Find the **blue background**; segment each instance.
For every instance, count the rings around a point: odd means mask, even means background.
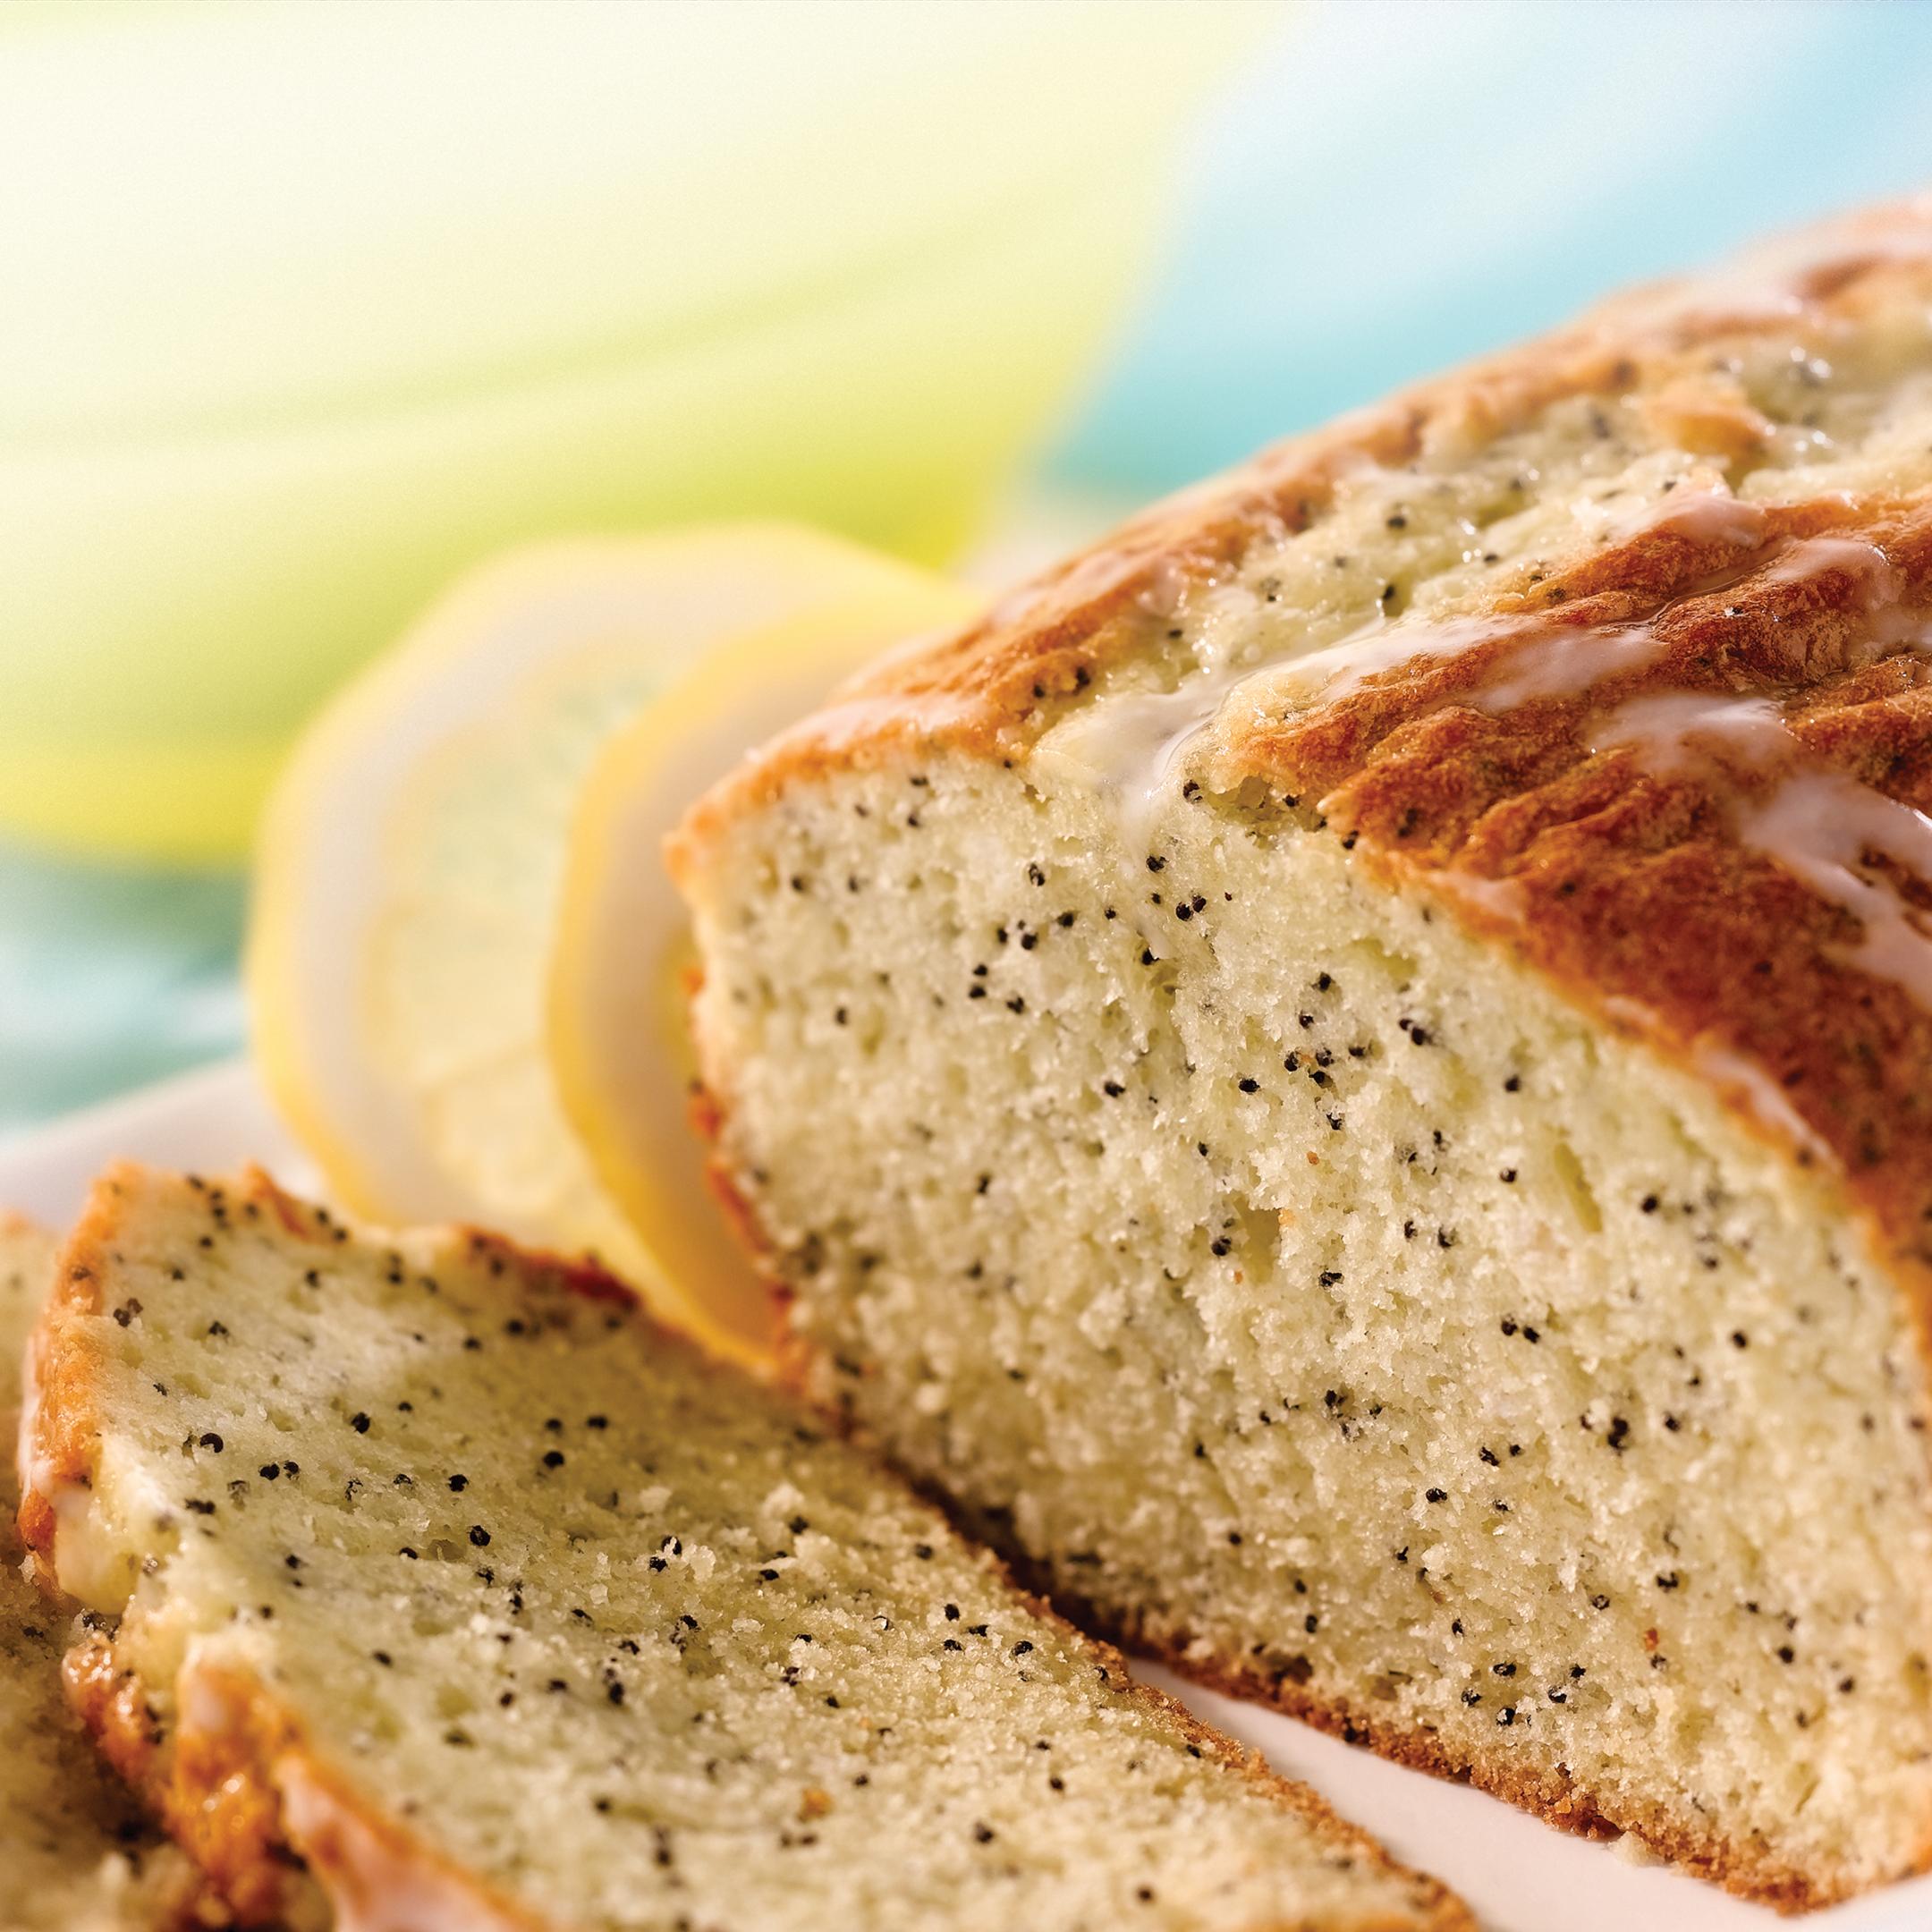
[[[1767,229],[1932,183],[1932,7],[1915,0],[1748,0],[1670,5],[1657,0],[1335,0],[1303,8],[1204,127],[1184,182],[1174,244],[1140,323],[1050,469],[1066,478],[1146,495],[1226,464],[1266,440],[1377,396],[1398,382],[1551,324],[1618,284],[1695,265]]]
[[[1232,462],[1264,441],[1373,397],[1397,382],[1545,326],[1618,284],[1695,263],[1759,232],[1858,201],[1932,185],[1932,6],[1908,0],[1747,0],[1673,5],[1645,0],[1564,5],[1519,0],[1334,0],[1301,5],[1225,94],[1194,140],[1178,185],[1166,255],[1111,358],[1027,488],[1126,504]],[[233,972],[244,899],[238,877],[74,867],[0,847],[0,1131],[237,1049],[243,1019]]]

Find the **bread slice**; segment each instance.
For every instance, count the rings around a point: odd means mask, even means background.
[[[60,1585],[107,1621],[72,1663],[103,1745],[250,1919],[277,1911],[288,1852],[304,1859],[346,1926],[695,1928],[970,1927],[1469,1928],[1457,1903],[1121,1669],[1120,1662],[1014,1591],[996,1562],[806,1411],[653,1327],[609,1278],[465,1233],[359,1237],[253,1174],[220,1186],[126,1166],[106,1176],[63,1257],[56,1298],[36,1339],[38,1395],[26,1430],[28,1536]]]
[[[192,1867],[156,1832],[137,1803],[102,1766],[61,1693],[61,1665],[70,1623],[23,1574],[13,1521],[18,1500],[10,1471],[0,1472],[0,1932],[142,1932],[217,1922]],[[0,1213],[0,1426],[10,1435],[20,1399],[20,1368],[27,1338],[52,1280],[56,1243],[51,1235],[20,1218]]]
[[[704,956],[695,1017],[720,1176],[785,1298],[794,1372],[1105,1629],[1197,1674],[1589,1830],[1621,1827],[1736,1889],[1795,1906],[1832,1899],[1932,1861],[1932,1542],[1925,1340],[1932,1275],[1932,199],[1838,222],[1705,279],[1622,299],[1558,335],[1397,397],[1159,508],[943,644],[889,661],[700,802],[672,849]]]

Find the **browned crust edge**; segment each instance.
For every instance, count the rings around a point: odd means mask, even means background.
[[[1176,1724],[1188,1742],[1302,1819],[1328,1840],[1380,1871],[1404,1878],[1415,1888],[1415,1905],[1428,1913],[1424,1920],[1386,1920],[1390,1932],[1419,1923],[1436,1932],[1479,1932],[1469,1908],[1440,1881],[1397,1860],[1364,1828],[1342,1817],[1314,1787],[1274,1771],[1261,1752],[1245,1747],[1210,1726],[1169,1693],[1136,1677],[1130,1660],[1111,1640],[1096,1633],[1103,1623],[1083,1614],[1076,1621],[1043,1593],[1021,1580],[1014,1563],[1003,1553],[965,1528],[945,1500],[911,1483],[945,1518],[951,1534],[979,1554],[998,1577],[1019,1594],[1033,1615],[1087,1646],[1108,1686],[1119,1689],[1122,1680],[1135,1702]],[[1363,1925],[1360,1932],[1382,1932],[1380,1920]]]
[[[148,1688],[136,1673],[121,1665],[111,1641],[97,1631],[71,1650],[64,1669],[70,1699],[108,1762],[146,1801],[246,1927],[275,1927],[291,1913],[303,1869],[323,1888],[340,1922],[365,1932],[418,1932],[426,1904],[480,1932],[549,1932],[546,1923],[480,1886],[373,1804],[308,1743],[292,1712],[248,1672],[188,1665],[173,1688],[178,1718],[165,1732],[154,1716]]]
[[[1237,766],[1313,797],[1368,873],[1388,888],[1423,891],[1462,927],[1511,955],[1570,1004],[1678,1063],[1716,1093],[1740,1124],[1829,1183],[1905,1287],[1932,1353],[1932,1016],[1911,987],[1846,951],[1860,922],[1774,850],[1758,848],[1732,824],[1731,799],[1758,801],[1774,791],[1782,772],[1649,771],[1628,745],[1597,746],[1592,722],[1646,697],[1727,704],[1750,698],[1782,716],[1792,749],[1782,771],[1852,783],[1860,795],[1923,811],[1932,803],[1932,676],[1918,649],[1868,652],[1866,582],[1842,563],[1792,576],[1783,566],[1787,545],[1822,536],[1885,556],[1899,618],[1932,625],[1932,490],[1910,497],[1811,498],[1764,512],[1762,539],[1747,551],[1655,530],[1552,575],[1542,589],[1556,608],[1511,622],[1465,657],[1402,669],[1286,722],[1241,725],[1228,750]],[[1658,648],[1653,662],[1491,714],[1479,699],[1541,645],[1640,620]],[[1707,1049],[1754,1070],[1786,1119],[1772,1119],[1702,1058]],[[1932,882],[1900,875],[1900,892],[1922,913]],[[1490,886],[1515,895],[1520,911],[1499,915],[1479,894]]]
[[[1447,1750],[1436,1733],[1394,1726],[1366,1715],[1340,1697],[1327,1697],[1284,1679],[1190,1657],[1186,1636],[1159,1637],[1090,1603],[1062,1593],[1089,1627],[1114,1630],[1121,1643],[1208,1690],[1268,1708],[1410,1768],[1487,1792],[1568,1834],[1609,1841],[1629,1833],[1672,1864],[1735,1895],[1792,1916],[1840,1902],[1868,1888],[1827,1879],[1762,1852],[1687,1825],[1682,1816],[1663,1806],[1608,1801],[1563,1767],[1543,1769]]]
[[[157,1715],[148,1686],[117,1657],[113,1640],[97,1629],[72,1647],[63,1668],[69,1699],[106,1758],[202,1869],[245,1927],[271,1927],[292,1903],[292,1866],[305,1863],[344,1922],[360,1932],[419,1932],[420,1918],[384,1916],[399,1897],[414,1910],[433,1898],[481,1932],[556,1932],[552,1924],[479,1885],[376,1805],[309,1742],[293,1711],[247,1671],[187,1663],[172,1688],[176,1716],[171,1729]],[[101,1435],[101,1357],[80,1324],[101,1308],[124,1190],[148,1171],[123,1161],[100,1177],[56,1267],[56,1287],[32,1341],[36,1366],[27,1428],[38,1477],[89,1485]],[[1208,1726],[1167,1693],[1134,1679],[1119,1650],[1072,1625],[1043,1598],[1021,1589],[999,1555],[970,1539],[948,1519],[945,1532],[968,1544],[1036,1615],[1088,1647],[1101,1674],[1145,1708],[1176,1724],[1188,1742],[1363,1862],[1411,1885],[1413,1913],[1352,1923],[1350,1932],[1479,1932],[1473,1915],[1441,1882],[1399,1863],[1366,1832],[1341,1818],[1315,1791],[1274,1773],[1261,1758]],[[703,1360],[694,1345],[653,1320],[631,1288],[590,1263],[527,1249],[483,1230],[454,1230],[470,1247],[551,1273],[571,1292],[623,1305],[655,1335]],[[296,1237],[329,1243],[342,1237],[343,1224],[284,1191],[262,1169],[251,1166],[225,1188],[238,1203],[255,1202]],[[25,1490],[21,1521],[44,1587],[57,1594],[57,1513],[37,1486]],[[1288,1925],[1256,1932],[1304,1932]]]
[[[140,1865],[142,1922],[157,1928],[158,1932],[206,1932],[217,1919],[227,1921],[209,1891],[205,1874],[189,1860],[174,1858],[164,1872],[157,1865]],[[0,1240],[26,1235],[53,1242],[55,1237],[33,1217],[13,1208],[0,1208]],[[15,1560],[13,1524],[0,1524],[0,1560]],[[115,1847],[123,1852],[131,1849],[144,1860],[162,1841],[145,1842],[139,1848]],[[0,1420],[12,1435],[18,1419],[11,1410],[0,1410]]]
[[[27,1238],[54,1243],[55,1236],[33,1217],[11,1208],[0,1208],[0,1242]],[[0,1396],[0,1430],[4,1430],[10,1455],[18,1440],[21,1411],[24,1404],[24,1387],[20,1402],[10,1402]],[[10,1524],[0,1523],[0,1559],[6,1559],[13,1549],[13,1527]],[[0,1390],[7,1385],[5,1379],[0,1377]],[[4,1479],[0,1479],[0,1491],[5,1488]],[[15,1363],[13,1368],[17,1369],[23,1365]],[[30,1343],[31,1326],[27,1333]]]
[[[80,1324],[101,1309],[100,1276],[118,1172],[116,1167],[102,1177],[56,1258],[52,1285],[27,1344],[19,1440],[19,1529],[38,1581],[53,1590],[50,1562],[57,1522],[51,1485],[90,1486],[99,1432],[95,1401],[98,1359],[83,1340]]]

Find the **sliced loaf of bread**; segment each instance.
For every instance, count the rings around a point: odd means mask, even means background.
[[[22,1553],[13,1523],[18,1499],[10,1469],[0,1475],[0,1932],[162,1932],[218,1921],[193,1867],[157,1833],[138,1803],[102,1765],[62,1693],[61,1667],[72,1621],[21,1573]],[[51,1284],[56,1244],[52,1236],[21,1220],[0,1215],[0,1422],[10,1436],[20,1396],[20,1368],[28,1336]]]
[[[1932,1506],[1926,1338],[1932,1282],[1932,199],[1844,220],[1694,282],[1631,295],[1553,336],[1362,411],[1155,511],[942,644],[898,656],[699,803],[673,850],[704,956],[695,1020],[720,1177],[784,1294],[795,1372],[1067,1599],[1195,1673],[1587,1828],[1622,1827],[1745,1892],[1813,1903],[1932,1864]]]
[[[653,1327],[608,1278],[470,1233],[359,1236],[254,1174],[218,1185],[123,1166],[104,1178],[60,1261],[24,1434],[27,1532],[43,1566],[101,1621],[70,1664],[103,1747],[250,1919],[276,1912],[295,1857],[358,1932],[463,1927],[854,1932],[875,1928],[1454,1928],[1470,1924],[1458,1904],[1157,1694],[1131,1683],[1119,1661],[1015,1591],[996,1563],[809,1413]]]

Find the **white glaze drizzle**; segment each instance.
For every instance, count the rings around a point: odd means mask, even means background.
[[[1521,627],[1496,616],[1480,616],[1412,626],[1377,624],[1368,630],[1351,634],[1334,645],[1277,666],[1264,666],[1255,676],[1275,674],[1278,693],[1307,706],[1335,702],[1355,693],[1372,675],[1422,659],[1455,660],[1488,643],[1514,634]]]
[[[1783,1136],[1828,1167],[1842,1165],[1835,1151],[1798,1113],[1784,1089],[1756,1063],[1707,1032],[1690,1041],[1687,1063],[1690,1072],[1749,1115],[1774,1137]],[[1614,1025],[1640,1038],[1669,1042],[1668,1028],[1660,1011],[1646,1001],[1614,994],[1602,1001],[1602,1010]]]
[[[1925,616],[1901,609],[1902,586],[1887,555],[1879,547],[1860,538],[1824,535],[1792,543],[1774,562],[1762,579],[1767,584],[1784,584],[1813,580],[1829,572],[1850,576],[1856,589],[1859,610],[1867,621],[1860,640],[1864,648],[1853,665],[1859,666],[1874,662],[1902,645],[1923,649],[1928,627]]]
[[[1076,713],[1049,734],[1038,750],[1043,771],[1062,768],[1092,784],[1112,805],[1131,845],[1142,844],[1164,790],[1194,743],[1243,691],[1267,683],[1268,699],[1301,708],[1346,699],[1376,674],[1424,660],[1452,661],[1498,640],[1521,640],[1521,668],[1513,676],[1467,694],[1460,700],[1496,716],[1536,699],[1580,697],[1611,674],[1643,667],[1662,648],[1651,624],[1530,630],[1520,618],[1483,615],[1419,624],[1385,622],[1380,616],[1331,645],[1301,656],[1277,655],[1256,662],[1203,665],[1171,691],[1115,693],[1105,706]],[[1722,540],[1743,550],[1762,542],[1767,513],[1714,487],[1668,498],[1629,521],[1624,534],[1668,527],[1700,540]],[[1792,580],[1869,554],[1882,569],[1870,581],[1890,584],[1889,565],[1873,546],[1821,538],[1792,546],[1775,580]],[[1178,608],[1171,589],[1156,601],[1164,619]]]
[[[1841,570],[1852,576],[1860,588],[1860,607],[1869,610],[1897,601],[1899,589],[1888,558],[1881,547],[1861,538],[1827,534],[1792,542],[1763,572],[1763,582],[1771,584],[1809,580],[1830,570]]]
[[[1043,773],[1063,772],[1093,787],[1111,806],[1131,848],[1142,845],[1162,794],[1188,750],[1239,692],[1278,670],[1281,661],[1243,662],[1238,657],[1201,667],[1172,690],[1114,693],[1105,705],[1078,711],[1042,741],[1034,756]],[[1313,665],[1376,638],[1385,629],[1378,618],[1336,646],[1299,661],[1301,665]],[[1399,662],[1412,652],[1403,648],[1389,661]],[[1256,723],[1265,716],[1257,708]]]
[[[1520,880],[1510,877],[1491,877],[1451,866],[1442,868],[1430,874],[1432,884],[1473,908],[1507,923],[1522,923],[1530,915],[1530,906]]]
[[[1535,700],[1580,697],[1611,675],[1644,667],[1659,656],[1665,647],[1650,623],[1635,623],[1623,626],[1557,629],[1544,635],[1520,655],[1520,667],[1504,679],[1469,693],[1464,701],[1491,716],[1501,716]]]
[[[1246,693],[1253,699],[1253,722],[1262,724],[1283,708],[1310,708],[1350,696],[1377,674],[1426,660],[1453,662],[1491,642],[1521,640],[1522,667],[1512,680],[1463,695],[1462,702],[1497,714],[1533,699],[1581,695],[1605,677],[1648,662],[1662,647],[1648,626],[1559,628],[1546,633],[1526,630],[1520,619],[1487,615],[1407,627],[1377,620],[1334,644],[1304,656],[1204,667],[1170,691],[1115,693],[1106,704],[1076,713],[1044,739],[1035,756],[1043,772],[1063,771],[1091,785],[1111,804],[1131,846],[1142,844],[1160,800],[1188,753],[1214,723]]]
[[[1612,523],[1605,535],[1620,544],[1653,532],[1677,534],[1695,542],[1723,542],[1742,548],[1754,547],[1765,539],[1767,518],[1764,505],[1740,500],[1722,487],[1671,491],[1659,500]]]
[[[1840,1166],[1836,1154],[1796,1110],[1784,1089],[1755,1062],[1707,1036],[1699,1036],[1690,1055],[1690,1071],[1717,1089],[1774,1135],[1782,1135],[1826,1166]]]
[[[1932,259],[1932,194],[1919,194],[1850,229],[1835,223],[1775,241],[1738,255],[1726,267],[1692,282],[1666,284],[1620,309],[1668,319],[1704,313],[1798,317],[1807,305],[1797,286],[1804,277],[1838,261]],[[1118,697],[1107,707],[1107,732],[1085,733],[1078,716],[1049,736],[1048,762],[1063,758],[1108,794],[1139,844],[1165,782],[1193,741],[1247,681],[1283,670],[1278,659],[1238,674],[1224,670],[1190,679],[1175,691]],[[1381,625],[1288,664],[1316,682],[1308,701],[1342,699],[1375,673],[1421,657],[1453,657],[1500,633],[1487,620],[1452,621],[1429,631],[1387,631]],[[1617,541],[1660,530],[1748,549],[1764,541],[1767,507],[1738,499],[1720,484],[1667,496],[1611,525],[1606,534]],[[1494,713],[1540,697],[1579,694],[1572,678],[1589,673],[1590,651],[1564,640],[1555,648],[1572,661],[1558,671],[1536,670],[1472,700]],[[1063,599],[1104,594],[1145,566],[1140,557],[1101,553],[1084,561],[1052,589]],[[1844,544],[1846,554],[1832,555],[1796,544],[1772,581],[1793,580],[1864,550],[1884,566],[1883,553],[1849,539],[1819,538],[1813,545]],[[1584,685],[1643,660],[1644,648],[1631,626]],[[1175,613],[1186,587],[1171,574],[1141,593],[1142,606],[1163,618]],[[1331,459],[1331,480],[1343,484],[1380,468],[1366,453],[1354,450]],[[1219,492],[1216,479],[1169,498],[1165,509],[1191,508]],[[995,621],[1023,619],[1038,595],[1028,589],[995,609]],[[1878,652],[1903,640],[1887,635],[1875,640]],[[1889,582],[1888,565],[1869,580]]]
[[[1761,764],[1789,752],[1793,743],[1777,704],[1766,698],[1741,698],[1721,692],[1675,691],[1641,693],[1597,720],[1588,737],[1592,754],[1621,747],[1634,747],[1641,765],[1658,776],[1679,776],[1707,769],[1711,762],[1705,747],[1715,742],[1742,760]]]
[[[539,1921],[455,1872],[429,1852],[399,1851],[378,1820],[342,1801],[329,1782],[317,1775],[303,1751],[282,1751],[271,1767],[290,1843],[305,1854],[335,1912],[337,1932],[530,1932]]]
[[[1867,854],[1878,853],[1922,880],[1932,881],[1932,817],[1862,784],[1850,775],[1807,762],[1808,753],[1772,700],[1705,693],[1665,692],[1637,696],[1610,713],[1591,734],[1592,751],[1629,746],[1642,767],[1658,776],[1696,775],[1713,780],[1742,845],[1768,858],[1822,898],[1857,918],[1862,931],[1858,942],[1836,950],[1844,962],[1902,987],[1921,1007],[1932,1012],[1932,934],[1891,878],[1867,867]],[[1761,795],[1731,782],[1725,767],[1738,765],[1767,783]]]
[[[1740,813],[1739,830],[1746,844],[1767,855],[1824,898],[1858,918],[1864,928],[1859,942],[1842,950],[1847,962],[1903,987],[1921,1008],[1932,1012],[1932,934],[1890,877],[1866,869],[1866,854],[1880,853],[1921,880],[1932,881],[1932,818],[1837,771],[1804,770],[1782,781],[1765,803]]]
[[[92,1479],[68,1478],[44,1443],[41,1410],[44,1400],[39,1350],[30,1338],[23,1358],[21,1402],[15,1428],[16,1471],[23,1498],[38,1498],[54,1513],[53,1534],[46,1549],[29,1553],[22,1572],[51,1582],[90,1609],[118,1614],[126,1598],[124,1553],[103,1528],[97,1509],[97,1487]],[[154,1508],[164,1515],[169,1508],[165,1497],[151,1498]]]

